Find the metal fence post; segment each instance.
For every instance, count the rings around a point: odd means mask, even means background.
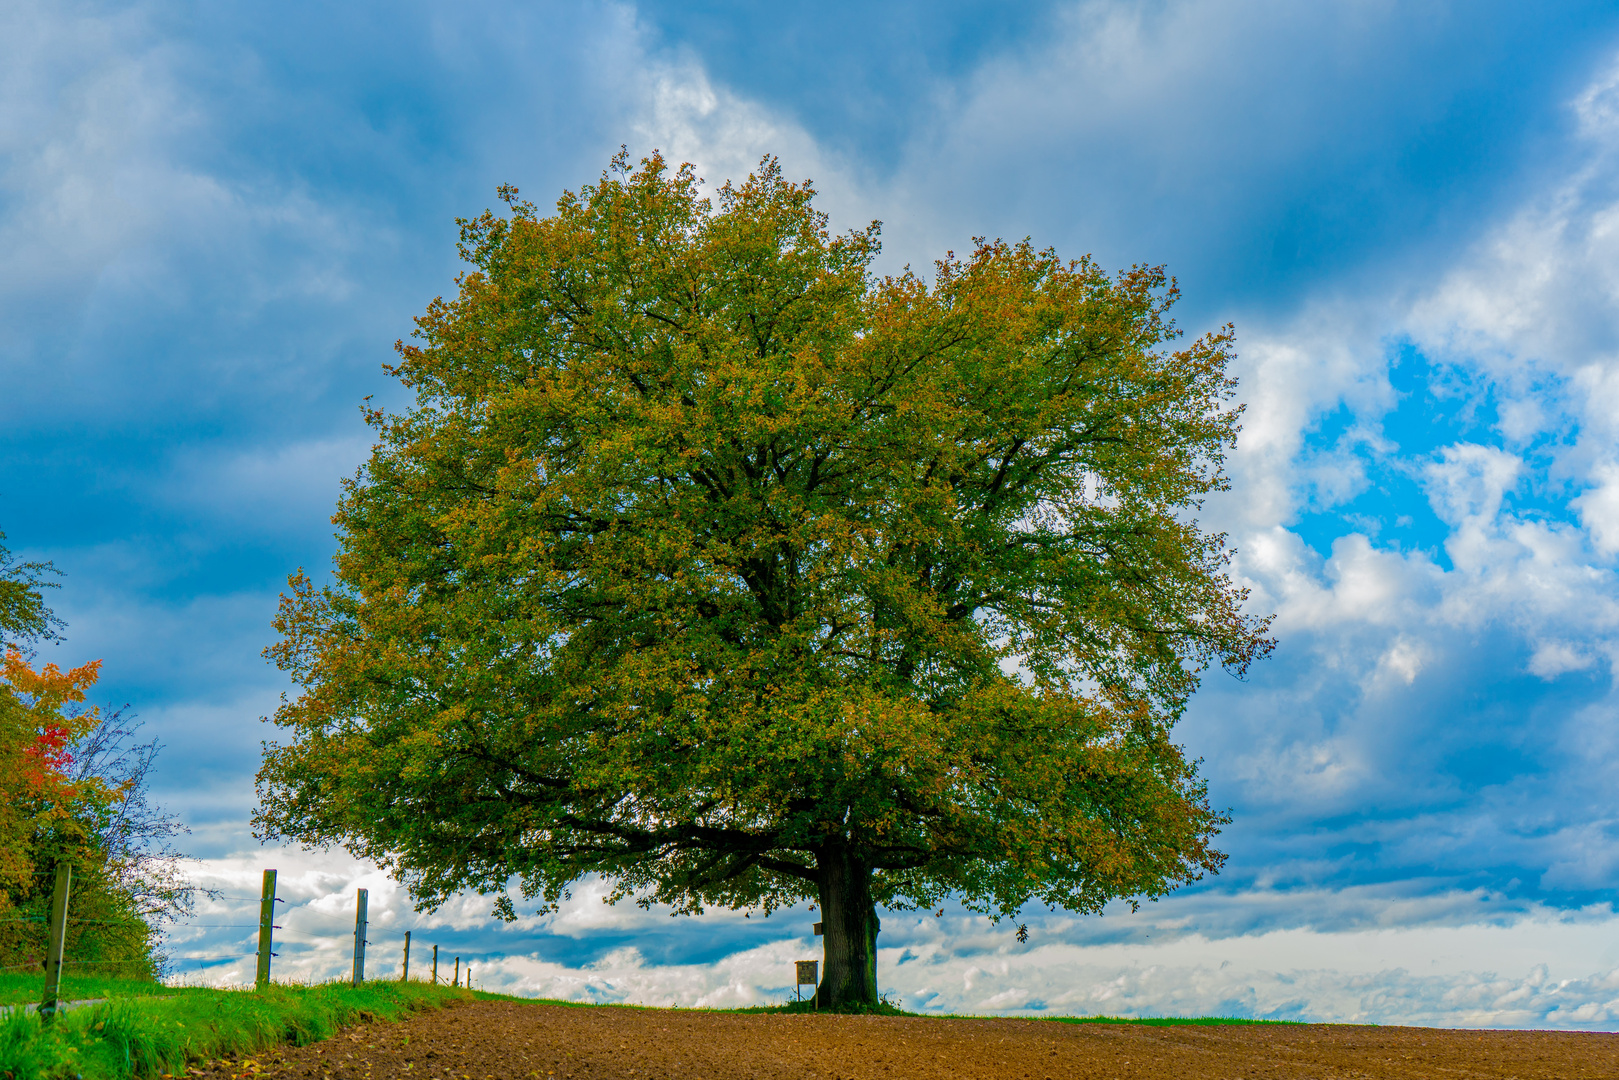
[[[367,923],[368,890],[358,889],[353,966],[353,985],[358,986],[364,981],[365,948]]]
[[[67,915],[71,875],[70,865],[64,860],[57,864],[50,918],[48,951],[46,962],[46,981],[40,1007],[42,1022],[50,1023],[57,1012],[60,993],[60,982],[64,956]]]
[[[401,977],[402,982],[408,981],[408,976],[410,955],[411,931],[407,930],[404,934],[404,944]]]
[[[277,871],[273,869],[263,870],[255,988],[263,988],[269,985],[271,977],[271,963],[273,942],[275,891]]]

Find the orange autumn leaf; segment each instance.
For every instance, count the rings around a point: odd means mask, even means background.
[[[100,672],[99,659],[65,671],[50,663],[36,669],[18,649],[8,648],[0,662],[0,849],[0,898],[24,883],[23,879],[35,871],[36,845],[45,837],[51,850],[61,853],[79,850],[89,841],[85,818],[117,800],[123,793],[96,776],[71,777],[72,746],[103,721],[98,708],[84,704]]]
[[[101,661],[95,660],[63,673],[55,664],[47,664],[37,672],[28,664],[20,652],[9,648],[0,664],[0,676],[36,729],[32,744],[22,747],[22,755],[26,763],[23,776],[38,789],[54,782],[71,796],[71,789],[64,771],[73,761],[69,746],[100,723],[99,708],[69,709],[70,705],[81,705],[86,699],[86,692],[98,678]]]

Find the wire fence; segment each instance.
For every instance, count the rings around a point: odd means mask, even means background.
[[[378,926],[368,918],[367,890],[359,889],[340,901],[354,917],[313,910],[308,904],[331,900],[316,896],[291,906],[274,892],[274,871],[266,871],[266,896],[239,896],[198,888],[200,912],[176,920],[163,931],[172,945],[158,954],[165,976],[182,978],[247,962],[254,964],[238,982],[290,981],[282,973],[289,964],[297,970],[296,982],[314,981],[318,969],[324,982],[334,974],[354,978],[409,978],[472,985],[472,958],[446,957],[445,969],[440,971],[438,947],[421,936],[443,926]],[[116,924],[117,920],[73,917],[70,899],[65,896],[61,904],[62,927],[55,926],[59,913],[3,918],[0,923],[48,923],[57,966],[53,976],[50,956],[0,967],[0,972],[39,970],[47,976],[47,990],[67,970],[115,968],[122,966],[153,968],[152,958],[115,960],[75,957],[63,954],[67,926]],[[184,952],[184,941],[195,931],[211,932],[244,931],[232,941],[208,941],[202,951]]]
[[[306,906],[318,897],[286,909],[286,901],[275,896],[276,913],[269,927],[270,978],[276,977],[277,959],[298,964],[312,981],[318,968],[330,974],[336,965],[367,977],[412,977],[442,982],[463,981],[470,977],[470,958],[446,957],[447,970],[439,970],[434,944],[422,936],[438,927],[426,924],[382,927],[371,921],[318,912]],[[178,921],[170,932],[171,937],[193,930],[240,930],[253,932],[242,936],[240,952],[167,952],[166,963],[178,974],[236,962],[258,962],[261,921],[244,921],[239,915],[259,912],[263,897],[216,895],[206,900],[209,910],[198,918]],[[363,889],[343,898],[352,913],[361,910]],[[236,920],[208,921],[228,913],[240,913]],[[407,940],[412,953],[406,953]]]

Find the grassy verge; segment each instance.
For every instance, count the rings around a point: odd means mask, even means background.
[[[814,1014],[822,1012],[841,1015],[920,1016],[933,1014],[907,1012],[885,1001],[873,1006],[849,1006],[835,1010],[819,1010],[811,998],[800,1001],[789,999],[785,1004],[768,1006],[752,1006],[732,1008],[703,1009],[698,1011],[706,1011],[747,1014]]]
[[[158,995],[128,996],[63,1014],[48,1028],[36,1016],[15,1011],[0,1019],[0,1080],[32,1080],[36,1078],[81,1077],[85,1080],[124,1080],[185,1073],[186,1064],[231,1053],[250,1054],[286,1041],[301,1045],[329,1037],[342,1026],[360,1022],[401,1019],[411,1013],[473,998],[469,991],[444,986],[379,980],[355,987],[341,982],[314,986],[278,985],[262,991],[191,988]]]
[[[1036,1016],[1010,1017],[1068,1024],[1117,1024],[1147,1026],[1166,1026],[1199,1025],[1208,1026],[1239,1025],[1296,1024],[1300,1021],[1256,1019],[1235,1017],[1148,1017],[1142,1018],[1099,1015],[1086,1017],[1072,1016]],[[837,1012],[871,1015],[950,1019],[981,1019],[992,1018],[980,1015],[905,1011],[885,1001],[874,1007],[844,1009]],[[783,1005],[711,1010],[721,1012],[781,1014],[808,1014],[816,1011],[813,1002],[790,1000]]]
[[[1258,1019],[1235,1017],[1153,1017],[1137,1018],[1104,1016],[1082,1017],[1061,1016],[1057,1017],[1034,1017],[1052,1022],[1070,1024],[1124,1024],[1146,1026],[1179,1026],[1190,1025],[1213,1026],[1246,1025],[1297,1025],[1303,1021]]]
[[[70,1001],[102,998],[169,995],[188,991],[143,979],[127,979],[99,974],[81,974],[70,971],[64,973],[60,989],[61,999]],[[40,972],[32,971],[27,973],[0,973],[0,1005],[37,1004],[42,997],[44,977]]]

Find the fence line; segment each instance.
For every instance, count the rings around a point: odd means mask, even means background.
[[[276,923],[275,905],[287,903],[275,894],[276,870],[264,870],[264,891],[260,897],[233,897],[204,892],[209,902],[258,903],[261,917],[257,923],[230,923],[198,922],[178,924],[173,929],[258,929],[258,945],[256,951],[182,954],[163,954],[163,963],[257,960],[255,987],[265,987],[271,982],[273,959],[281,954],[274,949],[276,934],[303,940],[288,943],[304,955],[319,952],[305,942],[340,942],[349,935],[313,933]],[[70,917],[71,869],[64,863],[54,871],[36,872],[39,876],[54,874],[56,879],[49,919],[33,916],[0,920],[4,923],[47,923],[49,944],[44,962],[45,986],[39,1010],[43,1021],[50,1023],[59,1009],[61,975],[63,967],[133,965],[150,965],[152,960],[102,960],[65,957],[66,928],[70,925],[111,925],[120,921]],[[397,930],[372,928],[368,917],[368,889],[356,889],[352,979],[356,985],[365,980],[366,946],[387,941],[401,942],[404,947],[399,966],[401,982],[409,978],[412,933],[424,929],[419,926]],[[311,917],[299,913],[304,909],[291,909],[282,916],[299,928],[309,921],[328,924],[341,922],[336,916],[317,914]],[[431,944],[430,982],[438,984],[438,944]],[[0,967],[0,971],[39,970],[39,961]],[[454,973],[447,982],[461,983],[461,956],[454,957]],[[470,989],[472,966],[469,958],[464,982]]]

